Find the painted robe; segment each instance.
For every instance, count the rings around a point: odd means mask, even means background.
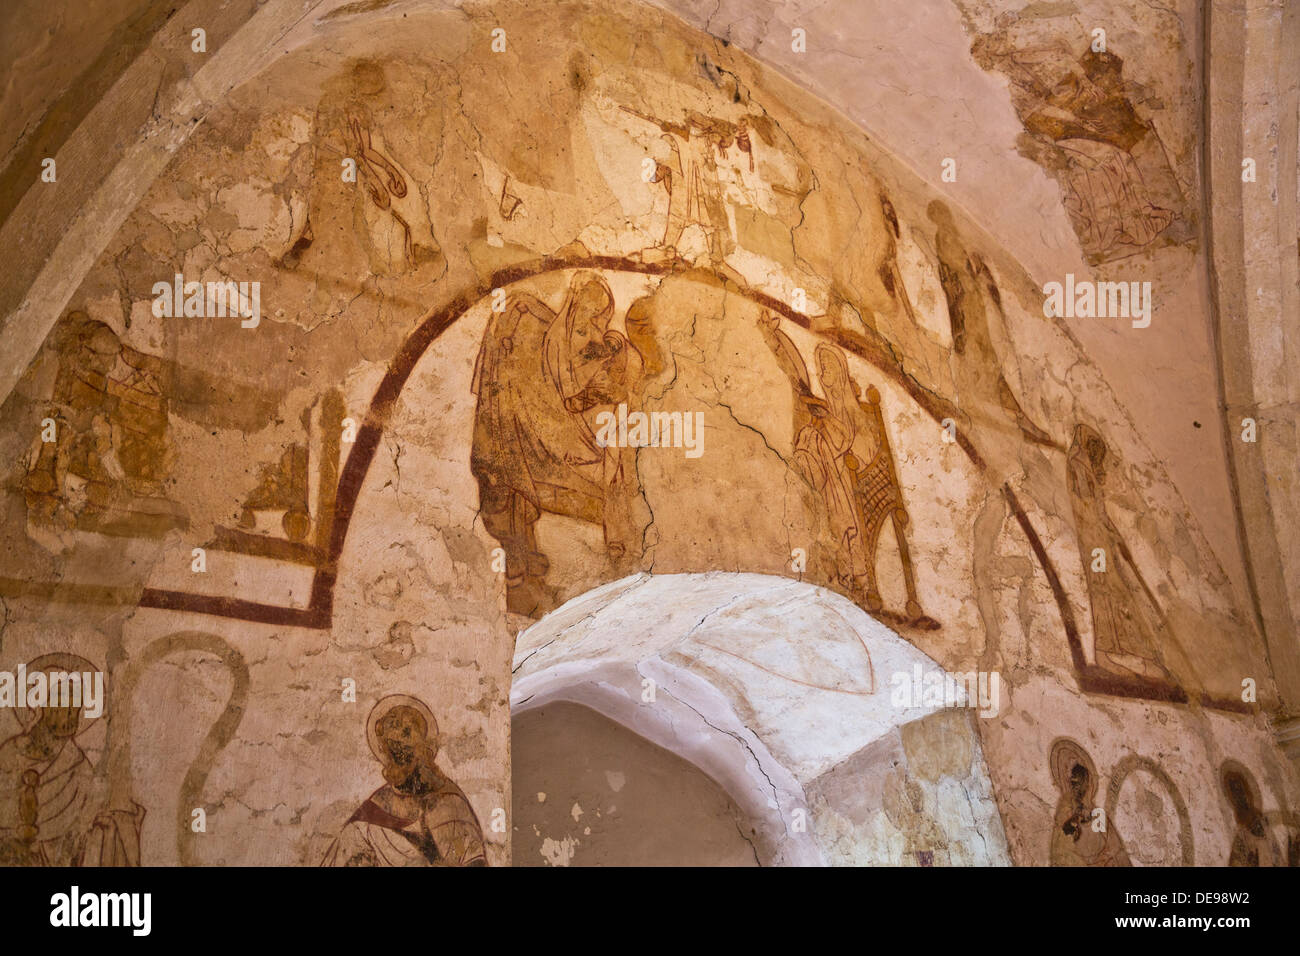
[[[358,808],[327,852],[322,866],[486,866],[486,855],[480,824],[467,798],[455,783],[438,774],[437,784],[430,792],[415,796],[400,793],[390,786],[380,788]]]

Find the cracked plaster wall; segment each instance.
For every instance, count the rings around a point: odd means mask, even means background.
[[[941,190],[916,131],[887,92],[880,136],[867,135],[811,95],[849,83],[796,85],[739,51],[648,7],[508,4],[445,10],[404,3],[298,24],[287,54],[246,75],[184,140],[75,285],[51,333],[5,403],[4,662],[14,666],[57,648],[106,668],[117,704],[83,742],[105,805],[143,804],[142,855],[147,862],[318,863],[353,810],[383,779],[365,741],[368,706],[391,692],[421,698],[442,728],[441,768],[462,788],[482,824],[509,806],[509,697],[515,633],[566,600],[630,572],[744,571],[804,578],[869,608],[945,670],[1000,670],[1012,704],[997,720],[975,722],[1012,861],[1046,862],[1056,794],[1046,760],[1058,735],[1079,740],[1096,762],[1101,790],[1133,751],[1163,767],[1180,798],[1147,770],[1115,778],[1131,853],[1180,855],[1191,833],[1198,863],[1225,859],[1234,826],[1215,774],[1228,756],[1250,767],[1273,814],[1295,805],[1295,783],[1259,715],[1214,708],[1252,678],[1266,707],[1277,700],[1264,652],[1246,609],[1217,474],[1193,480],[1200,448],[1164,428],[1167,405],[1203,406],[1198,335],[1164,319],[1174,311],[1201,315],[1194,241],[1156,247],[1123,268],[1158,281],[1154,334],[1180,338],[1176,388],[1112,328],[1042,318],[1043,278],[1086,267],[1057,182],[1020,154],[1017,112],[963,48],[989,29],[986,10],[919,7],[907,15],[942,20],[957,78],[929,51],[915,82],[936,91],[975,83],[994,123],[962,127],[987,139],[952,192]],[[704,455],[659,448],[608,458],[598,493],[577,469],[535,520],[507,517],[541,495],[516,489],[486,509],[483,496],[543,452],[481,430],[485,363],[521,395],[548,385],[515,377],[490,291],[499,280],[532,319],[573,315],[583,287],[609,297],[605,336],[631,358],[590,413],[619,389],[644,411],[703,413]],[[883,521],[868,575],[799,442],[826,411],[856,428],[862,461],[889,461],[907,522]],[[1111,655],[1080,546],[1097,527],[1132,553],[1125,591],[1153,633]],[[178,272],[202,282],[227,277],[261,282],[262,324],[154,316],[152,287]],[[1172,56],[1171,83],[1196,63],[1187,39],[1129,66],[1172,149],[1171,174],[1190,193],[1188,112],[1154,64]],[[846,803],[819,851],[835,859],[926,852]],[[950,811],[933,767],[898,779],[879,799],[916,824]],[[1103,520],[1077,500],[1077,422],[1105,436]],[[502,420],[528,427],[548,454],[569,441],[543,404],[507,397]],[[859,401],[875,388],[882,427],[837,406],[834,364],[818,347],[840,355]],[[927,760],[904,733],[863,761]],[[1184,703],[1114,689],[1137,675],[1182,693]],[[489,863],[508,861],[508,832],[485,829]],[[1153,822],[1181,799],[1188,823],[1172,836]],[[967,191],[1015,180],[995,211]],[[37,437],[53,409],[65,436],[51,453]],[[193,807],[208,808],[210,831],[194,835],[184,823]],[[491,29],[509,23],[507,51],[491,53]],[[815,792],[832,803],[846,784],[828,776]],[[755,47],[764,19],[734,18]],[[996,859],[966,843],[950,862]],[[363,160],[358,184],[338,175],[353,154]],[[1031,22],[1027,45],[1065,26]],[[190,571],[193,547],[207,547],[208,571]],[[944,441],[942,419],[956,421],[959,442]]]

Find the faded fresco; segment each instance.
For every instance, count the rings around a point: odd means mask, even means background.
[[[1196,221],[1185,194],[1192,170],[1179,167],[1188,147],[1177,138],[1192,131],[1166,126],[1163,135],[1155,120],[1174,121],[1165,115],[1171,103],[1163,99],[1155,77],[1136,78],[1131,64],[1126,68],[1129,35],[1117,28],[1142,29],[1127,15],[1089,16],[1070,4],[997,13],[995,5],[959,0],[971,38],[971,53],[978,65],[1005,78],[1013,107],[1025,130],[1018,144],[1021,153],[1047,170],[1060,184],[1064,205],[1084,252],[1092,264],[1111,262],[1164,245],[1195,241]],[[1177,35],[1184,27],[1173,9],[1162,11],[1160,27]],[[1151,70],[1149,47],[1134,45],[1134,53],[1146,59],[1144,74]]]
[[[104,716],[50,707],[0,712],[0,861],[8,865],[275,864],[346,866],[501,866],[511,864],[510,694],[516,635],[573,599],[628,576],[744,571],[807,582],[848,601],[947,671],[998,671],[1006,688],[998,714],[962,724],[960,753],[926,757],[930,730],[900,729],[896,768],[851,755],[804,795],[820,860],[942,865],[1296,864],[1298,783],[1262,716],[1278,696],[1254,621],[1198,522],[1078,339],[1043,310],[1039,284],[955,202],[833,111],[752,58],[648,6],[506,3],[321,22],[319,39],[249,76],[168,163],[98,258],[3,408],[5,544],[0,560],[0,668],[38,670],[58,658],[107,675]],[[1096,265],[1197,242],[1193,181],[1154,92],[1135,77],[1121,37],[1103,54],[1046,20],[994,21],[967,12],[972,61],[1006,79],[1025,155],[1051,172],[1084,260]],[[159,308],[155,284],[259,282],[257,310],[210,316],[211,286],[175,315]],[[975,780],[1006,849],[977,857],[952,792]],[[758,658],[739,645],[714,649],[757,672],[806,675],[830,642],[810,630],[792,660]],[[853,766],[869,777],[880,809],[844,810]],[[885,677],[864,689],[834,669],[821,690],[889,700]]]

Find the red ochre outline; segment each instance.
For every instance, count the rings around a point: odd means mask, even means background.
[[[457,319],[495,289],[551,272],[585,269],[663,276],[694,274],[723,286],[860,357],[901,387],[936,423],[953,414],[955,407],[905,374],[888,344],[877,335],[864,336],[839,330],[815,330],[812,319],[780,300],[679,260],[652,262],[613,256],[552,256],[504,267],[472,289],[466,290],[424,319],[398,350],[377,389],[341,473],[327,554],[315,573],[308,607],[294,608],[186,592],[148,588],[141,593],[139,607],[192,612],[273,625],[328,629],[332,622],[334,588],[346,536],[364,480],[404,385],[424,353]],[[1060,612],[1080,690],[1088,693],[1178,703],[1188,702],[1187,692],[1173,683],[1118,676],[1086,661],[1067,593],[1033,525],[1008,484],[1002,490],[1045,575]],[[1255,709],[1243,702],[1201,694],[1200,704],[1213,708],[1248,713]],[[980,471],[986,470],[985,461],[964,433],[958,432],[956,442]]]

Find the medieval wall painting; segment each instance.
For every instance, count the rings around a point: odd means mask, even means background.
[[[1248,769],[1237,761],[1226,760],[1220,770],[1220,779],[1223,796],[1230,807],[1235,825],[1230,851],[1226,862],[1227,866],[1300,866],[1300,823],[1289,809],[1264,810],[1259,786]]]
[[[1114,825],[1129,832],[1132,846],[1131,859],[1137,866],[1191,866],[1195,860],[1194,837],[1189,809],[1176,784],[1158,761],[1136,753],[1128,753],[1111,770],[1106,795],[1106,813]]]
[[[973,59],[981,67],[1005,78],[1012,105],[1025,131],[1018,144],[1021,153],[1047,170],[1060,183],[1063,203],[1085,254],[1092,264],[1111,262],[1164,245],[1190,242],[1196,235],[1196,218],[1186,198],[1189,129],[1161,129],[1156,120],[1171,122],[1170,100],[1179,93],[1158,89],[1171,79],[1152,75],[1151,63],[1134,65],[1127,40],[1141,36],[1119,28],[1130,16],[1108,17],[1102,35],[1076,27],[1077,11],[1065,6],[1054,11],[993,14],[986,3],[962,2]],[[1170,27],[1181,29],[1177,16],[1169,11]]]
[[[1101,829],[1094,826],[1099,782],[1096,770],[1087,754],[1073,741],[1062,739],[1054,743],[1050,757],[1052,778],[1060,795],[1053,821],[1050,849],[1051,864],[1058,866],[1127,866],[1132,865],[1122,837],[1117,828],[1102,821]]]
[[[689,560],[667,554],[657,502],[676,490],[656,488],[686,468],[705,484],[719,479],[703,455],[716,443],[753,442],[744,426],[753,411],[714,394],[718,377],[729,374],[728,361],[701,362],[713,330],[675,327],[675,304],[688,295],[715,297],[714,288],[669,279],[639,295],[621,310],[606,279],[574,272],[558,312],[526,293],[506,300],[505,311],[494,316],[475,367],[476,423],[471,465],[478,479],[485,526],[505,550],[508,610],[534,618],[557,604],[554,586],[546,583],[551,562],[539,543],[544,514],[597,529],[606,579],[653,566],[646,561]],[[768,445],[751,448],[787,474],[775,487],[756,474],[762,492],[775,492],[805,512],[799,532],[828,583],[889,618],[924,629],[939,625],[922,611],[907,536],[908,516],[877,388],[860,386],[851,376],[844,351],[829,345],[817,346],[819,395],[814,393],[803,357],[774,314],[733,304],[747,319],[744,328],[722,332],[743,341],[765,340],[776,348],[771,360],[757,359],[770,381],[786,374],[792,430],[779,439],[783,454]],[[620,415],[633,421],[628,446],[603,447],[599,420],[614,421]],[[892,564],[901,572],[902,592],[886,610],[878,583],[877,565]],[[695,505],[697,511],[726,513],[731,507],[725,497]],[[639,413],[655,431],[637,438],[635,422]],[[776,544],[774,571],[789,549]],[[891,532],[886,555],[880,539],[887,525]],[[793,542],[789,528],[771,530]],[[728,477],[733,485],[742,479],[732,469]],[[675,450],[659,452],[651,441]],[[667,453],[680,461],[658,462]]]
[[[101,754],[104,742],[103,726],[93,727],[102,716],[104,701],[102,685],[97,693],[87,686],[95,700],[94,706],[50,706],[16,711],[20,730],[0,743],[0,792],[3,796],[0,853],[6,866],[128,866],[140,863],[140,832],[146,808],[134,802],[113,809],[95,776],[95,766],[85,750],[96,737]],[[66,654],[47,654],[25,663],[26,674],[102,674],[102,670],[83,658]]]
[[[435,717],[419,699],[402,695],[392,695],[378,702],[367,719],[367,739],[377,760],[381,763],[386,784],[374,792],[353,814],[323,860],[324,866],[483,866],[486,862],[481,826],[462,790],[436,767],[440,736]]]
[[[607,283],[595,275],[576,275],[557,314],[527,293],[507,299],[501,318],[491,324],[476,366],[473,388],[478,399],[472,469],[478,479],[485,526],[506,550],[507,609],[534,618],[556,606],[554,596],[545,593],[548,561],[538,544],[536,525],[543,512],[599,525],[611,573],[618,577],[632,566],[644,530],[632,525],[631,500],[639,495],[633,453],[599,442],[592,420],[621,406],[638,409],[645,360],[626,335],[612,327],[615,299]],[[650,328],[631,329],[655,345]]]
[[[163,362],[123,345],[111,328],[75,312],[59,330],[66,339],[50,400],[59,411],[53,418],[55,441],[35,444],[24,486],[32,524],[53,529],[81,528],[107,534],[141,534],[158,536],[184,523],[184,515],[162,495],[174,454],[168,442],[168,400],[162,384]]]
[[[1049,756],[1053,781],[1060,795],[1053,822],[1049,853],[1051,865],[1074,866],[1191,865],[1194,860],[1192,829],[1187,807],[1173,782],[1156,761],[1134,754],[1126,755],[1110,773],[1106,794],[1099,794],[1100,778],[1091,758],[1080,744],[1067,738],[1060,738],[1054,742]],[[1129,831],[1133,851],[1128,848],[1122,834]]]
[[[7,710],[18,727],[0,746],[0,824],[7,866],[137,866],[150,861],[144,851],[151,833],[167,843],[161,854],[155,841],[155,858],[186,864],[199,863],[193,809],[202,809],[200,794],[215,762],[238,728],[249,689],[247,667],[241,655],[216,635],[196,632],[165,634],[148,641],[128,663],[113,669],[69,653],[48,653],[20,664],[28,684],[28,706]],[[171,703],[178,689],[176,665],[186,663],[195,674],[194,689],[179,692],[191,718],[186,751],[162,752],[151,744],[167,728],[150,709],[161,701]],[[70,675],[82,677],[69,706],[58,706],[54,692]],[[16,628],[9,638],[21,647],[33,644],[32,635]],[[49,695],[43,702],[30,695],[37,686]],[[171,792],[159,792],[158,781],[166,780]],[[32,676],[46,675],[42,684]],[[9,686],[0,695],[14,693]]]
[[[1088,579],[1093,621],[1094,655],[1100,667],[1121,676],[1159,680],[1168,678],[1168,672],[1158,663],[1156,633],[1165,624],[1157,604],[1127,548],[1106,511],[1104,487],[1108,449],[1100,435],[1086,425],[1078,425],[1069,454],[1070,491],[1083,562],[1090,564],[1104,562],[1108,554],[1115,562],[1114,573],[1093,573]]]
[[[649,9],[597,14],[565,6],[556,27],[522,19],[506,62],[529,81],[502,92],[470,51],[491,25],[482,11],[388,19],[308,45],[255,76],[183,147],[104,251],[5,408],[4,667],[65,652],[107,672],[111,707],[99,720],[49,708],[5,728],[0,761],[0,846],[11,863],[93,862],[507,865],[510,857],[509,696],[515,634],[575,597],[634,573],[745,571],[797,578],[841,594],[948,670],[1000,672],[1011,696],[999,716],[976,722],[1014,862],[1097,864],[1290,860],[1284,831],[1297,793],[1259,721],[1274,693],[1250,621],[1195,519],[1080,344],[1042,310],[1035,282],[962,211],[859,132],[747,57]],[[1085,256],[1100,264],[1194,236],[1185,176],[1129,60],[985,29],[972,40],[976,61],[1007,76],[1026,151],[1053,171]],[[886,821],[916,866],[967,859],[945,824],[939,777],[910,766],[879,780]],[[176,275],[256,277],[266,313],[256,330],[231,319],[159,318],[149,306],[154,281]],[[48,787],[66,777],[77,805],[54,806]],[[1241,699],[1242,677],[1257,677],[1260,700]],[[1225,772],[1229,740],[1250,753]],[[623,42],[640,31],[658,37],[653,48]],[[1091,829],[1098,806],[1111,828]]]

